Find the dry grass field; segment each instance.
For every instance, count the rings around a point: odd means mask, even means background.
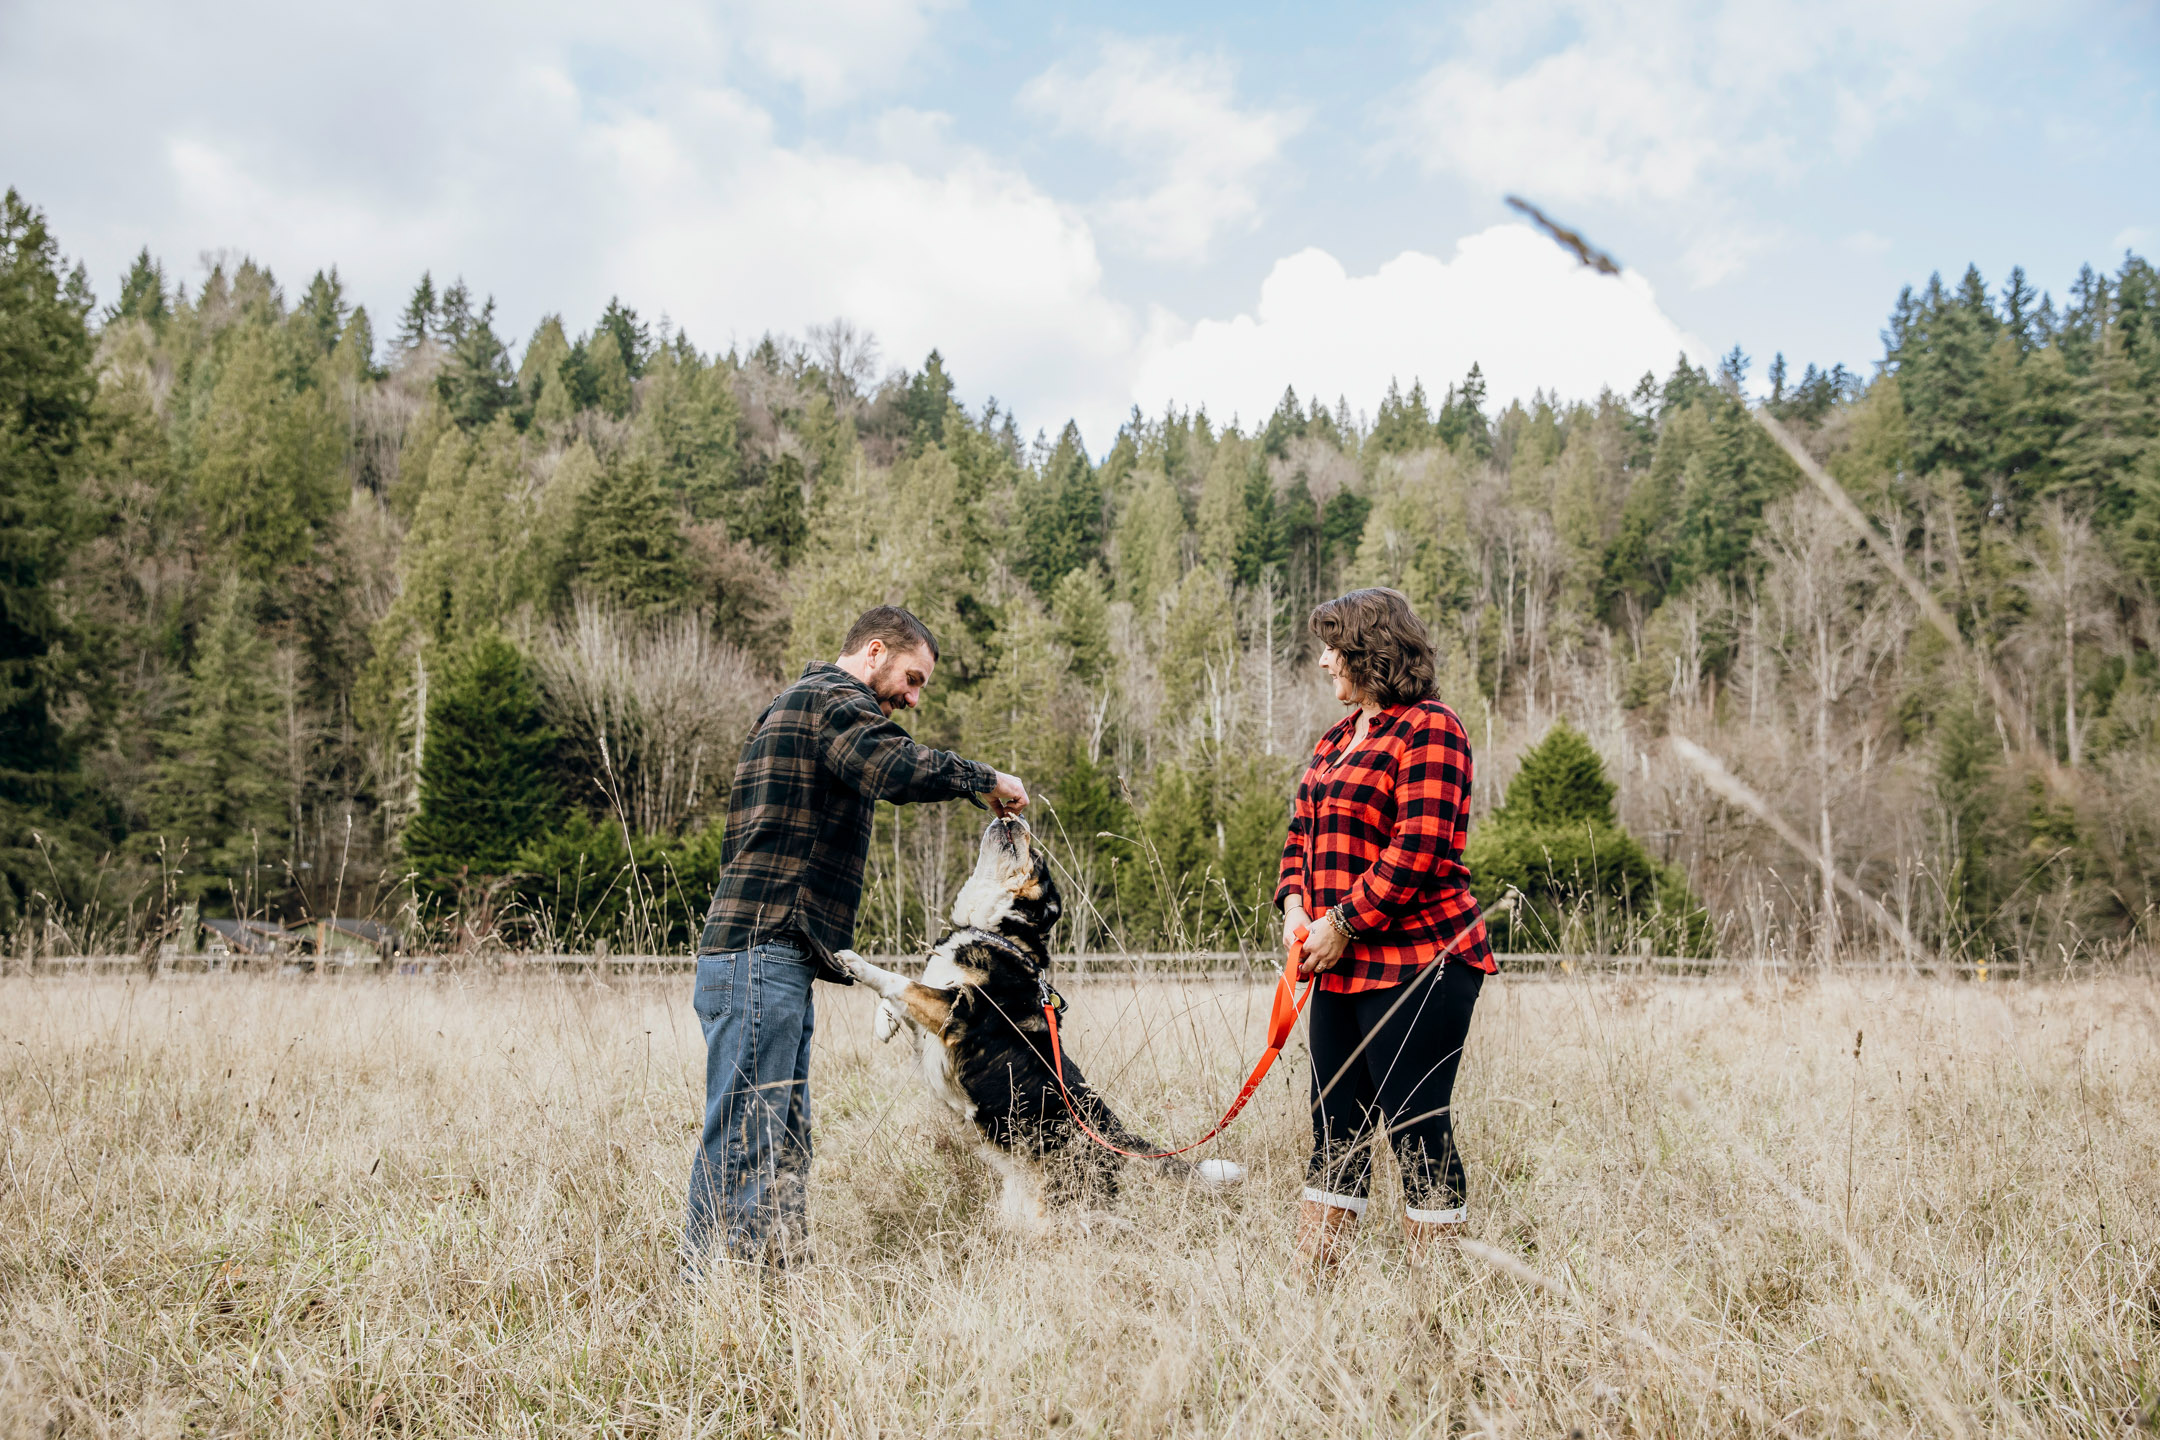
[[[2058,984],[1508,980],[1487,988],[1457,1099],[1473,1181],[1471,1247],[1407,1266],[1386,1187],[1344,1272],[1316,1287],[1286,1253],[1305,1142],[1299,1048],[1218,1150],[1255,1167],[1239,1194],[1135,1177],[1110,1212],[1068,1214],[1033,1239],[992,1230],[993,1183],[903,1068],[903,1049],[874,1044],[866,993],[820,990],[813,1266],[783,1277],[730,1271],[694,1293],[678,1284],[673,1249],[700,1095],[701,1057],[685,979],[655,982],[175,978],[0,981],[0,1434],[1270,1435],[2117,1434],[2160,1417],[2160,985],[2145,977]],[[1140,1128],[1163,1138],[1196,1134],[1254,1053],[1266,989],[1107,980],[1072,987],[1074,1049]]]

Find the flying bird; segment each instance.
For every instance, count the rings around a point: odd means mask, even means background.
[[[1583,265],[1606,275],[1619,275],[1622,269],[1610,255],[1590,245],[1580,233],[1553,220],[1535,206],[1516,196],[1505,196],[1507,205],[1526,216],[1561,246],[1574,254]]]

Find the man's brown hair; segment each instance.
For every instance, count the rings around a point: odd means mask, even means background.
[[[1346,674],[1357,691],[1382,706],[1411,703],[1434,695],[1436,654],[1427,630],[1402,593],[1385,587],[1354,590],[1316,606],[1309,621],[1311,632],[1341,657]]]
[[[858,654],[873,640],[883,641],[889,651],[904,653],[921,646],[927,648],[933,661],[939,657],[939,647],[934,635],[920,619],[903,607],[881,604],[864,612],[853,624],[845,637],[840,654],[844,656]]]

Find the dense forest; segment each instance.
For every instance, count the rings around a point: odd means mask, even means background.
[[[425,278],[388,324],[347,303],[334,267],[291,290],[250,260],[221,259],[182,285],[146,250],[102,304],[29,202],[9,192],[0,225],[0,916],[15,952],[150,944],[180,913],[388,918],[418,945],[681,948],[710,888],[734,751],[764,700],[871,602],[906,603],[939,632],[944,654],[915,733],[1026,777],[1066,880],[1074,948],[1226,947],[1265,938],[1263,906],[1301,757],[1335,716],[1302,621],[1313,600],[1359,583],[1403,588],[1441,643],[1441,687],[1477,744],[1480,894],[1507,878],[1550,899],[1507,930],[1518,948],[1652,944],[1806,956],[1879,940],[1791,847],[1674,758],[1668,734],[1699,741],[1933,949],[2095,954],[2143,938],[2160,871],[2160,281],[2144,260],[2081,273],[2060,306],[2014,271],[1993,291],[1975,270],[1898,296],[1872,375],[1770,362],[1760,400],[1841,483],[1955,624],[1953,646],[1749,414],[1745,355],[1594,397],[1490,404],[1477,369],[1434,392],[1412,376],[1366,411],[1289,392],[1262,422],[1222,425],[1200,410],[1132,416],[1113,438],[1026,432],[998,403],[964,409],[943,356],[885,373],[872,338],[841,321],[720,355],[616,302],[583,329],[550,315],[516,350],[466,282]],[[881,807],[860,939],[867,949],[918,946],[971,859],[975,810]],[[1588,837],[1565,866],[1617,869],[1621,883],[1568,890],[1546,822]]]

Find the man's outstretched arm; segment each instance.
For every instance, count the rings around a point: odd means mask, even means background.
[[[820,721],[820,747],[828,767],[851,788],[870,798],[898,803],[932,802],[981,795],[1001,813],[1024,806],[1028,800],[1022,782],[985,764],[920,744],[884,715],[867,696],[838,696],[829,703]]]

